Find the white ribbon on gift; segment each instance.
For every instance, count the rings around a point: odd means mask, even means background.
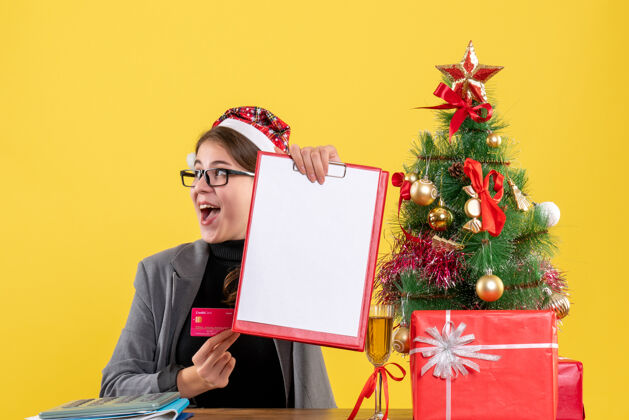
[[[432,345],[434,347],[425,347],[413,349],[410,353],[421,352],[424,357],[430,357],[430,360],[422,367],[421,374],[422,376],[434,366],[433,375],[440,378],[445,379],[458,376],[458,374],[467,375],[468,373],[466,366],[480,373],[479,365],[466,358],[472,358],[493,361],[498,361],[501,356],[479,353],[481,345],[467,345],[475,339],[474,334],[462,335],[466,327],[466,323],[462,323],[452,331],[450,327],[453,323],[450,321],[444,325],[441,335],[436,327],[430,327],[426,331],[432,338],[417,337],[413,341]]]
[[[434,347],[420,347],[412,349],[408,354],[420,353],[425,357],[430,357],[429,361],[423,366],[421,372],[422,376],[434,366],[433,375],[446,380],[446,420],[451,420],[451,380],[460,374],[467,375],[466,366],[480,373],[479,364],[464,358],[473,358],[497,362],[502,356],[478,353],[482,350],[528,349],[549,348],[558,348],[558,343],[536,343],[514,344],[480,345],[467,345],[475,339],[474,334],[462,335],[467,325],[462,323],[451,332],[451,326],[455,326],[451,319],[450,310],[445,310],[446,317],[444,326],[441,335],[436,326],[426,329],[427,333],[434,338],[416,337],[413,341],[432,345]]]

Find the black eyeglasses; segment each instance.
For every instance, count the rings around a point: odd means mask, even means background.
[[[207,184],[213,187],[226,185],[228,183],[229,175],[238,175],[255,176],[255,173],[223,168],[208,168],[210,169],[182,170],[180,172],[182,183],[185,187],[194,187],[204,175]]]

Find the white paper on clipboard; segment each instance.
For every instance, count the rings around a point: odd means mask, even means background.
[[[312,331],[315,336],[319,333],[354,337],[358,336],[361,319],[364,315],[366,291],[368,286],[367,306],[372,287],[366,280],[370,264],[373,273],[373,240],[377,251],[382,215],[378,224],[378,231],[374,233],[374,221],[378,200],[384,200],[381,182],[381,170],[347,165],[343,177],[326,177],[324,184],[312,183],[306,177],[294,169],[292,159],[282,156],[260,153],[240,282],[235,320],[293,329]]]

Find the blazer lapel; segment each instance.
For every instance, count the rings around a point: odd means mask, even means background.
[[[175,256],[171,262],[173,268],[172,279],[172,299],[170,303],[173,316],[171,323],[175,328],[174,331],[173,343],[171,350],[170,361],[175,360],[175,355],[178,339],[184,324],[201,284],[209,256],[209,247],[207,243],[200,239],[186,246]]]
[[[291,393],[293,386],[293,360],[292,356],[293,342],[279,339],[273,339],[276,347],[284,381],[286,401],[286,408],[294,408],[294,397]]]

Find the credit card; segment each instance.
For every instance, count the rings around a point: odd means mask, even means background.
[[[192,308],[191,317],[191,336],[201,336],[210,337],[232,327],[234,312],[234,308]]]

